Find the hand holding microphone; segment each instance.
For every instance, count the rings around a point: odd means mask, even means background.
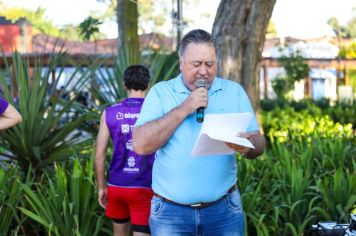
[[[192,91],[189,97],[182,103],[181,107],[182,111],[188,115],[189,115],[196,111],[196,118],[198,122],[203,122],[204,118],[204,110],[206,106],[207,108],[208,102],[208,95],[207,84],[207,80],[203,78],[199,78],[195,83],[196,89]]]
[[[204,111],[205,107],[200,107],[197,109],[196,118],[197,122],[202,123],[204,120]],[[196,87],[199,88],[207,88],[207,80],[203,78],[198,78],[196,82]]]

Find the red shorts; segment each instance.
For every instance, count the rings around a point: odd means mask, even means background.
[[[151,201],[153,194],[152,189],[142,188],[128,188],[112,186],[108,186],[107,195],[107,199],[106,216],[115,220],[121,221],[130,220],[132,226],[136,225],[139,226],[148,226],[148,220],[150,213],[150,209]]]

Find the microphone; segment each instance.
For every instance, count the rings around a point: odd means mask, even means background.
[[[196,121],[200,123],[202,123],[204,120],[204,109],[206,108],[202,107],[199,107],[197,110],[196,117]],[[198,78],[196,82],[196,87],[199,88],[203,88],[201,87],[206,88],[207,86],[207,80],[203,78]]]

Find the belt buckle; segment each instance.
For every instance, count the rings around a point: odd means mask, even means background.
[[[196,203],[198,204],[193,204],[189,205],[190,207],[195,208],[199,208],[203,206],[205,204],[201,203]]]

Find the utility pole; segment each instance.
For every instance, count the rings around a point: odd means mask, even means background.
[[[176,48],[175,37],[176,26],[175,28],[176,22],[176,17],[175,6],[174,8],[175,4],[175,0],[172,0],[172,3],[171,8],[172,6],[171,12],[172,24],[171,41],[171,48],[173,52]]]
[[[178,50],[180,45],[181,37],[182,39],[183,23],[182,6],[182,1],[184,0],[177,0],[177,16],[176,14],[177,20],[176,22],[177,26],[177,40],[176,47],[178,52]]]

